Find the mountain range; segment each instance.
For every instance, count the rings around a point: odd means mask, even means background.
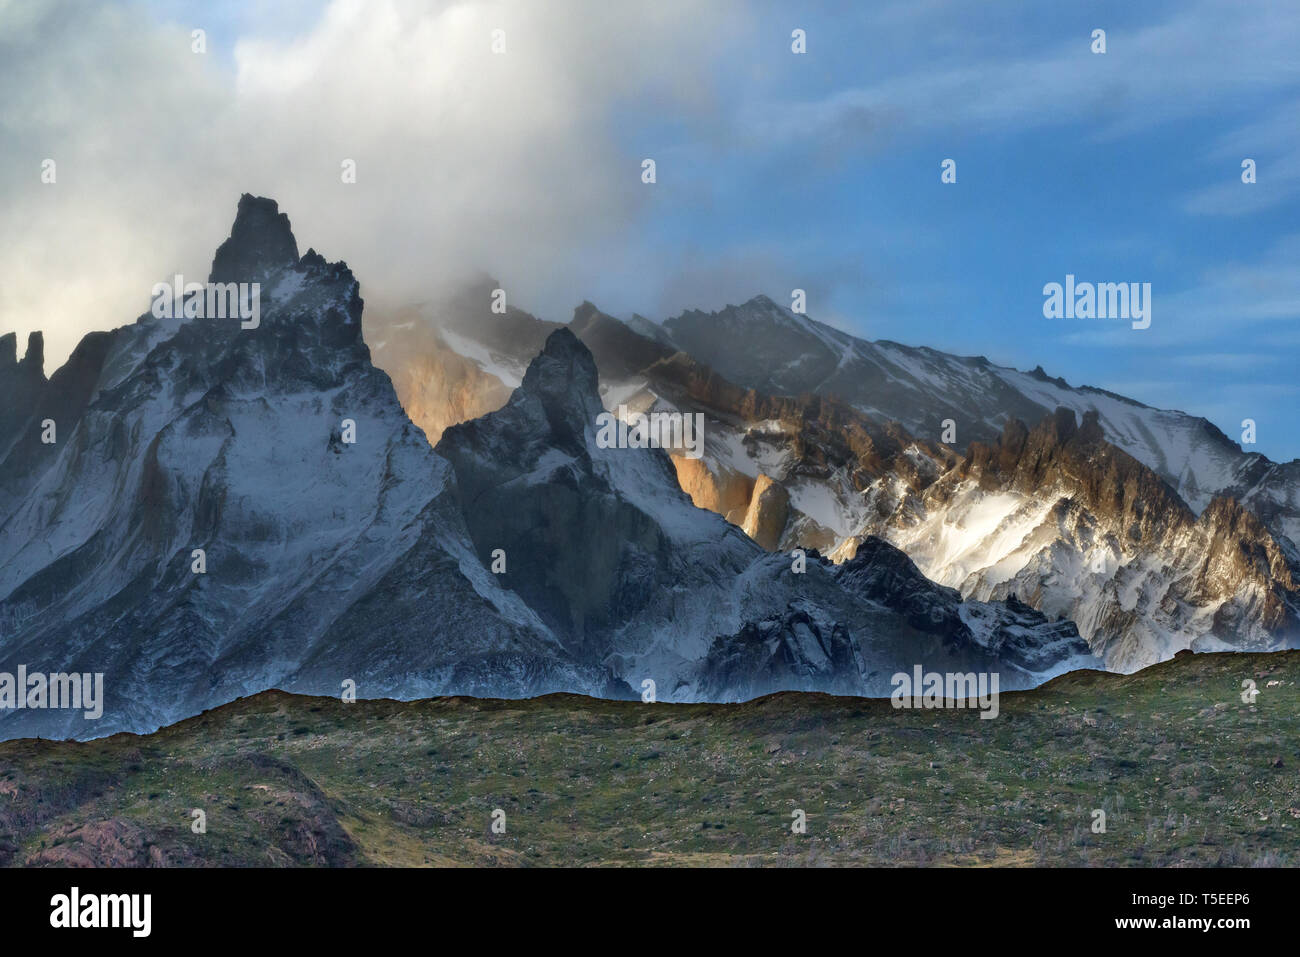
[[[1070,386],[1038,369],[1027,373],[929,349],[862,341],[761,297],[712,313],[689,311],[658,324],[636,315],[623,322],[584,302],[566,326],[591,349],[600,372],[601,399],[606,409],[700,413],[707,423],[703,456],[672,452],[679,484],[696,505],[717,512],[769,551],[814,548],[838,563],[852,558],[866,540],[882,538],[903,550],[926,576],[972,600],[1015,599],[1053,618],[1069,618],[1109,669],[1131,671],[1171,657],[1179,650],[1266,650],[1300,646],[1300,460],[1282,465],[1243,450],[1205,419],[1153,408],[1103,390]],[[458,420],[489,412],[519,382],[528,357],[559,326],[514,308],[492,313],[494,280],[483,280],[445,298],[380,313],[371,326],[376,362],[391,372],[403,405],[431,436]]]
[[[373,334],[363,331],[360,285],[346,265],[299,249],[287,218],[271,200],[244,195],[208,282],[259,284],[261,321],[250,329],[233,319],[140,317],[130,325],[86,336],[63,366],[46,379],[39,333],[20,362],[11,335],[0,346],[0,671],[103,673],[104,717],[91,723],[76,712],[32,709],[0,711],[0,735],[90,736],[148,730],[266,688],[337,695],[352,682],[361,697],[450,694],[514,697],[562,691],[631,699],[652,689],[661,700],[737,700],[780,689],[887,695],[895,670],[998,671],[1003,690],[1031,686],[1068,669],[1101,667],[1072,622],[1012,595],[969,596],[932,579],[885,536],[857,529],[851,554],[836,540],[834,560],[811,543],[793,555],[777,550],[801,515],[799,489],[783,473],[755,480],[743,523],[700,500],[720,484],[720,449],[776,455],[796,472],[878,482],[913,472],[918,492],[969,460],[833,400],[768,397],[726,383],[694,357],[584,305],[568,329],[514,311],[483,321],[436,326],[396,313]],[[739,428],[710,432],[696,491],[679,458],[659,448],[606,448],[597,439],[596,419],[615,399],[667,401],[651,386],[663,379],[691,395],[711,383],[774,426],[770,443]],[[780,488],[789,497],[784,523],[773,514]],[[373,359],[402,354],[388,375]],[[793,418],[804,424],[791,435],[779,425]]]

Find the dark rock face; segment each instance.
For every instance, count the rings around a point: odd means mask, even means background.
[[[766,393],[789,396],[811,392],[810,383],[825,380],[835,372],[839,357],[831,345],[811,335],[807,326],[766,296],[760,295],[741,306],[729,306],[713,314],[690,310],[665,322],[665,331],[682,350],[706,363],[729,381]]]
[[[7,449],[29,425],[29,419],[47,383],[43,367],[43,337],[39,331],[30,335],[26,353],[21,361],[16,359],[16,335],[10,332],[0,339],[0,449]]]
[[[715,640],[702,667],[706,697],[749,698],[784,690],[816,691],[843,694],[859,694],[862,687],[860,676],[862,668],[858,646],[846,628],[837,622],[828,622],[793,603],[784,613],[745,624],[736,635]]]
[[[237,214],[230,236],[217,250],[209,277],[210,282],[252,282],[264,280],[274,269],[295,265],[299,258],[296,242],[287,215],[279,212],[277,202],[245,193],[240,199]]]
[[[916,566],[902,551],[880,538],[871,535],[859,548],[853,558],[836,568],[836,578],[845,586],[861,597],[881,603],[901,614],[912,628],[954,640],[969,638],[970,633],[958,614],[962,602],[960,593],[955,589],[938,585],[925,577]]]
[[[1051,620],[1010,593],[1000,602],[982,604],[962,601],[959,591],[930,582],[902,551],[881,539],[872,537],[862,544],[854,558],[837,567],[837,577],[846,587],[903,615],[911,627],[944,640],[952,648],[979,646],[995,656],[1003,665],[1029,673],[1042,672],[1064,657],[1085,659],[1092,653],[1073,622],[1066,619]]]
[[[481,559],[490,566],[494,549],[504,550],[509,571],[504,580],[559,633],[569,635],[573,646],[588,655],[609,641],[609,632],[639,613],[665,589],[692,573],[661,521],[684,523],[694,543],[711,549],[720,561],[719,574],[737,574],[758,551],[749,540],[715,515],[694,509],[677,487],[668,457],[657,449],[597,449],[593,436],[602,411],[594,359],[573,333],[563,328],[553,332],[504,409],[447,430],[435,450],[453,465],[462,510]],[[621,477],[651,493],[651,502],[635,502],[623,493]]]
[[[27,355],[15,365],[0,369],[0,392],[8,401],[0,415],[0,511],[0,521],[4,520],[15,497],[29,486],[55,458],[60,446],[43,442],[44,422],[53,421],[55,438],[72,436],[84,414],[103,366],[111,339],[109,333],[90,333],[76,347],[67,362],[48,379],[44,377],[42,335],[36,332],[31,334]]]
[[[780,690],[812,690],[842,694],[889,695],[894,672],[910,672],[918,664],[928,671],[998,673],[1002,691],[1034,686],[1048,674],[1072,668],[1100,668],[1071,621],[1053,621],[1012,598],[1005,602],[963,602],[956,591],[928,581],[902,551],[875,537],[865,542],[859,557],[836,567],[813,551],[803,575],[791,575],[778,555],[767,557],[757,566],[766,574],[764,591],[785,598],[785,604],[731,634],[715,637],[700,668],[702,694],[709,699],[738,700]]]
[[[576,309],[568,327],[592,353],[604,379],[619,379],[636,374],[657,362],[673,355],[674,350],[660,343],[640,335],[618,320],[601,312],[591,302],[585,302]]]

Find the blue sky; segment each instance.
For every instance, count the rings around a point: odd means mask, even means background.
[[[417,298],[458,274],[485,269],[505,283],[513,304],[561,321],[585,298],[615,314],[666,315],[805,288],[809,315],[857,334],[971,354],[1206,416],[1237,440],[1242,418],[1258,422],[1258,451],[1286,461],[1300,454],[1300,6],[1284,2],[1070,3],[904,0],[871,4],[664,0],[655,4],[506,0],[476,3],[373,1],[196,4],[157,0],[92,6],[56,1],[0,9],[0,52],[17,81],[0,109],[0,253],[13,267],[0,293],[0,330],[44,328],[54,363],[89,329],[116,326],[141,312],[152,284],[175,269],[203,273],[243,190],[278,198],[301,242],[354,267],[368,300]],[[1119,320],[1044,319],[1042,287],[1071,273],[1085,281],[1151,283],[1152,327],[1135,331]],[[48,155],[61,160],[58,190],[40,186],[30,172]],[[491,56],[486,35],[499,26],[509,37],[508,56]],[[357,158],[358,183],[339,185],[339,157]],[[208,54],[190,53],[189,29],[208,30]],[[1256,159],[1258,183],[1242,184],[1240,162]],[[944,158],[957,161],[957,184],[939,182]],[[807,54],[790,52],[792,29],[807,31]],[[657,183],[639,181],[644,157],[656,159]],[[1091,53],[1091,31],[1106,30],[1107,53]]]
[[[981,7],[919,4],[892,17],[820,8],[797,14],[772,8],[755,32],[773,45],[784,44],[791,23],[807,29],[806,56],[755,54],[752,74],[739,64],[725,90],[730,114],[771,133],[711,142],[697,130],[660,122],[700,201],[692,210],[662,200],[654,206],[653,233],[666,248],[731,249],[769,260],[782,281],[767,284],[775,299],[793,284],[810,289],[809,312],[862,336],[928,345],[1048,373],[1209,417],[1236,440],[1245,417],[1259,423],[1258,449],[1277,459],[1300,455],[1300,215],[1300,45],[1296,17],[1276,5],[1117,4],[1002,6],[1003,16]],[[1080,280],[1151,282],[1154,305],[1151,329],[1135,330],[1116,320],[1044,319],[1042,286],[1071,272]],[[656,139],[634,120],[623,127],[628,146]],[[1045,89],[1015,82],[1014,65],[1049,81]],[[1240,162],[1248,156],[1258,163],[1258,183],[1242,184]],[[1107,54],[1091,54],[1090,34],[1098,26],[1107,31]],[[940,183],[940,162],[957,160],[957,184]],[[1224,24],[1253,16],[1261,23],[1224,30]]]

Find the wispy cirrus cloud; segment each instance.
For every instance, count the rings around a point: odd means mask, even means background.
[[[1271,209],[1300,195],[1300,99],[1269,112],[1267,118],[1243,125],[1220,137],[1206,153],[1204,162],[1217,168],[1215,182],[1191,193],[1185,200],[1184,211],[1194,215],[1221,216],[1245,216]],[[1255,162],[1255,183],[1246,183],[1241,179],[1242,165],[1247,158]]]
[[[946,42],[935,44],[940,56],[932,61],[923,50],[908,50],[914,66],[872,83],[837,90],[823,97],[799,99],[778,98],[751,104],[743,117],[745,131],[756,141],[784,138],[801,142],[835,141],[855,132],[863,139],[885,131],[890,135],[961,129],[990,132],[1081,123],[1091,126],[1096,139],[1110,138],[1222,106],[1258,92],[1300,86],[1300,61],[1293,52],[1300,37],[1300,8],[1279,4],[1259,4],[1245,12],[1239,5],[1205,2],[1172,6],[1162,23],[1120,30],[1100,11],[1090,20],[1071,20],[1079,25],[1071,36],[1058,34],[1037,50],[1031,40],[1014,50],[989,34],[1006,29],[1002,22],[987,23],[987,4],[948,6],[941,10],[919,5],[912,13],[919,22],[947,21],[949,28],[964,30],[967,42],[954,49]],[[1091,52],[1091,27],[1110,27],[1104,56]],[[893,8],[893,19],[906,15]]]

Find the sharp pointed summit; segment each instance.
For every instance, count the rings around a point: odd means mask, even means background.
[[[297,244],[287,215],[278,211],[277,201],[245,193],[240,198],[236,217],[229,238],[217,248],[209,278],[209,282],[250,282],[262,280],[276,270],[297,263],[299,258]]]

